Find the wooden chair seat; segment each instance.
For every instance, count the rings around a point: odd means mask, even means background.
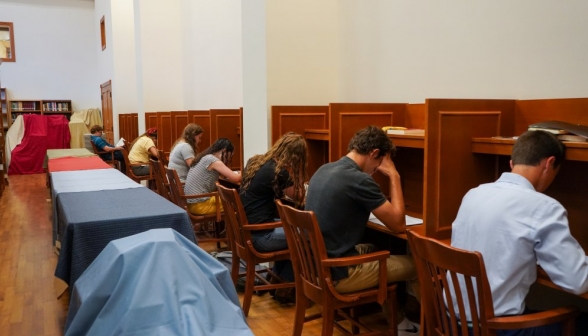
[[[227,243],[226,231],[223,229],[224,215],[220,211],[220,203],[219,196],[217,192],[206,193],[194,195],[186,195],[177,173],[174,169],[165,168],[167,179],[169,183],[169,187],[171,198],[174,203],[187,211],[193,226],[196,236],[198,242],[216,242],[219,249],[222,242]],[[212,214],[200,215],[192,214],[188,209],[188,199],[204,198],[205,197],[210,197],[215,199],[216,205],[216,212]]]
[[[225,215],[227,234],[232,252],[232,267],[231,274],[234,285],[237,285],[238,276],[245,276],[245,289],[242,306],[245,316],[247,316],[250,308],[253,291],[269,290],[283,288],[290,288],[294,287],[294,282],[287,282],[269,269],[264,267],[256,271],[256,265],[263,263],[279,261],[290,259],[290,252],[288,249],[268,252],[255,250],[252,241],[251,233],[258,230],[265,230],[277,228],[282,226],[281,222],[275,222],[260,224],[249,224],[237,190],[226,187],[217,182],[217,189],[223,204]],[[239,274],[239,266],[242,259],[246,264],[246,272]],[[281,283],[271,283],[263,274],[268,275]],[[263,284],[255,285],[256,278]]]
[[[314,212],[298,210],[277,200],[278,208],[291,252],[291,258],[296,276],[296,307],[293,336],[301,335],[304,322],[323,317],[322,335],[332,335],[334,326],[345,333],[350,333],[341,324],[335,321],[335,312],[352,324],[352,331],[355,335],[361,328],[371,335],[397,335],[396,310],[396,284],[387,284],[386,260],[389,256],[389,251],[380,251],[351,257],[333,258],[328,257],[323,237],[317,222]],[[332,281],[330,267],[358,265],[364,262],[379,261],[379,281],[377,287],[344,294],[338,293]],[[357,318],[354,310],[347,314],[347,309],[374,302],[387,305],[390,315],[386,317],[390,324],[390,328],[385,331],[374,331],[360,322]],[[322,314],[316,314],[305,317],[305,311],[308,306],[309,299],[323,306]]]
[[[430,238],[424,237],[414,232],[409,230],[407,234],[417,269],[421,288],[421,302],[424,313],[424,326],[427,335],[449,336],[454,335],[468,335],[468,323],[471,327],[474,336],[496,335],[497,330],[508,330],[529,328],[563,322],[563,335],[575,335],[575,323],[574,318],[580,313],[576,307],[564,307],[538,313],[504,317],[495,317],[494,312],[494,305],[482,255],[475,251],[468,251],[452,247]],[[469,311],[472,321],[467,321],[464,296],[469,303],[477,302]],[[455,279],[462,278],[466,293],[456,296],[455,301],[447,292],[462,293],[462,285]],[[446,308],[453,307],[457,304],[459,312]],[[478,294],[474,294],[474,288]]]

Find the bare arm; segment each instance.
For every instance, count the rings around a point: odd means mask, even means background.
[[[390,186],[391,202],[387,201],[379,207],[373,211],[373,214],[386,225],[386,227],[394,232],[403,232],[406,230],[405,217],[405,209],[403,195],[400,181],[400,177],[394,165],[389,156],[386,156],[381,164],[378,168],[378,170],[390,178]]]
[[[158,157],[158,152],[156,148],[157,147],[152,146],[154,147],[150,147],[149,150],[150,155],[152,155],[154,157]]]
[[[214,162],[207,168],[210,170],[214,169],[216,171],[220,174],[224,176],[227,180],[233,183],[240,183],[242,178],[241,179],[241,174],[237,174],[225,165],[222,161],[219,160]]]
[[[109,152],[116,151],[122,149],[122,147],[113,147],[105,145],[103,148],[103,151]]]
[[[194,160],[194,157],[192,157],[185,160],[185,161],[188,167],[192,167],[191,166]]]

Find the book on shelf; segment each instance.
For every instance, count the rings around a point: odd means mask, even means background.
[[[424,135],[426,130],[422,129],[408,128],[404,128],[402,129],[389,129],[387,130],[387,134],[398,135]]]
[[[528,130],[534,131],[539,130],[546,131],[558,135],[565,135],[570,134],[584,137],[588,137],[588,127],[586,126],[560,121],[546,121],[529,125]]]

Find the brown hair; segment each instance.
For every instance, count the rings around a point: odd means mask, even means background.
[[[183,129],[183,135],[176,140],[172,146],[170,151],[172,151],[176,145],[182,141],[186,142],[191,146],[196,156],[198,148],[194,137],[204,132],[203,128],[199,125],[194,123],[190,123]]]
[[[100,131],[103,131],[103,127],[99,125],[95,125],[90,129],[90,133],[93,134]]]
[[[262,155],[256,155],[249,159],[242,178],[241,188],[241,192],[246,192],[250,185],[253,178],[262,165],[271,160],[275,160],[276,164],[274,176],[272,184],[275,195],[280,195],[282,191],[279,190],[278,179],[278,174],[283,168],[289,171],[290,179],[293,183],[295,199],[296,205],[301,205],[304,199],[304,182],[306,178],[307,160],[307,145],[305,139],[300,135],[293,132],[285,133],[279,140],[277,140],[268,152]]]

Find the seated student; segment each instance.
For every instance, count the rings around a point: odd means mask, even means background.
[[[249,160],[244,170],[240,191],[240,196],[249,224],[256,224],[272,222],[279,220],[279,216],[274,201],[286,195],[291,198],[300,206],[304,202],[305,190],[304,183],[306,174],[307,158],[307,146],[303,136],[291,132],[282,136],[272,147],[268,152],[262,155],[256,155]],[[252,232],[253,246],[260,251],[274,251],[288,248],[284,230],[281,226],[275,229]],[[294,277],[290,261],[275,262],[274,272],[289,281],[293,281]]]
[[[169,159],[168,168],[176,170],[181,182],[185,182],[187,174],[197,152],[197,147],[201,140],[203,131],[202,127],[194,123],[190,123],[184,128],[183,135],[173,144]]]
[[[220,138],[208,148],[196,156],[188,172],[184,189],[185,194],[190,195],[214,192],[217,189],[215,184],[219,177],[219,174],[225,176],[230,182],[237,183],[241,182],[241,175],[234,172],[228,167],[232,159],[234,151],[234,146],[227,138]],[[188,199],[188,209],[191,213],[196,215],[211,214],[216,212],[216,205],[215,198],[205,197],[206,198]],[[220,209],[222,212],[222,204],[219,203]]]
[[[370,244],[358,244],[363,237],[371,211],[392,232],[404,232],[406,228],[404,202],[399,175],[391,158],[395,151],[395,147],[384,131],[374,126],[369,126],[358,131],[351,140],[348,147],[348,154],[335,162],[325,164],[318,169],[309,182],[305,209],[314,211],[325,242],[328,256],[334,258],[364,254],[374,251],[374,246]],[[346,293],[377,286],[379,278],[379,265],[376,261],[353,266],[331,268],[331,273],[337,292]],[[412,258],[405,255],[391,255],[387,260],[387,282],[411,281],[415,295],[419,295],[416,270]],[[371,176],[376,170],[389,177],[391,201],[381,192],[380,187]]]
[[[126,173],[126,167],[123,155],[120,151],[121,147],[116,147],[108,142],[102,138],[103,127],[98,125],[93,125],[90,131],[91,133],[91,139],[99,150],[107,152],[99,155],[102,159],[108,160],[112,160],[112,156],[111,152],[114,152],[114,159],[118,161],[122,172]]]
[[[131,164],[135,164],[139,163],[144,165],[138,166],[131,166],[132,170],[135,175],[140,176],[149,175],[150,170],[149,167],[149,156],[158,157],[158,152],[154,142],[157,140],[157,128],[153,127],[148,129],[147,131],[132,142],[132,147],[128,156]]]
[[[541,131],[526,131],[515,143],[510,160],[511,173],[503,173],[496,182],[481,185],[471,190],[464,196],[457,216],[452,226],[451,244],[457,248],[479,251],[483,255],[496,316],[516,315],[525,314],[525,299],[530,287],[536,280],[537,265],[541,266],[557,286],[576,294],[588,292],[588,262],[584,251],[570,232],[566,211],[560,203],[543,193],[550,185],[558,173],[564,154],[565,147],[554,135]],[[499,331],[497,335],[559,335],[560,325],[550,325],[535,328],[511,331]]]

